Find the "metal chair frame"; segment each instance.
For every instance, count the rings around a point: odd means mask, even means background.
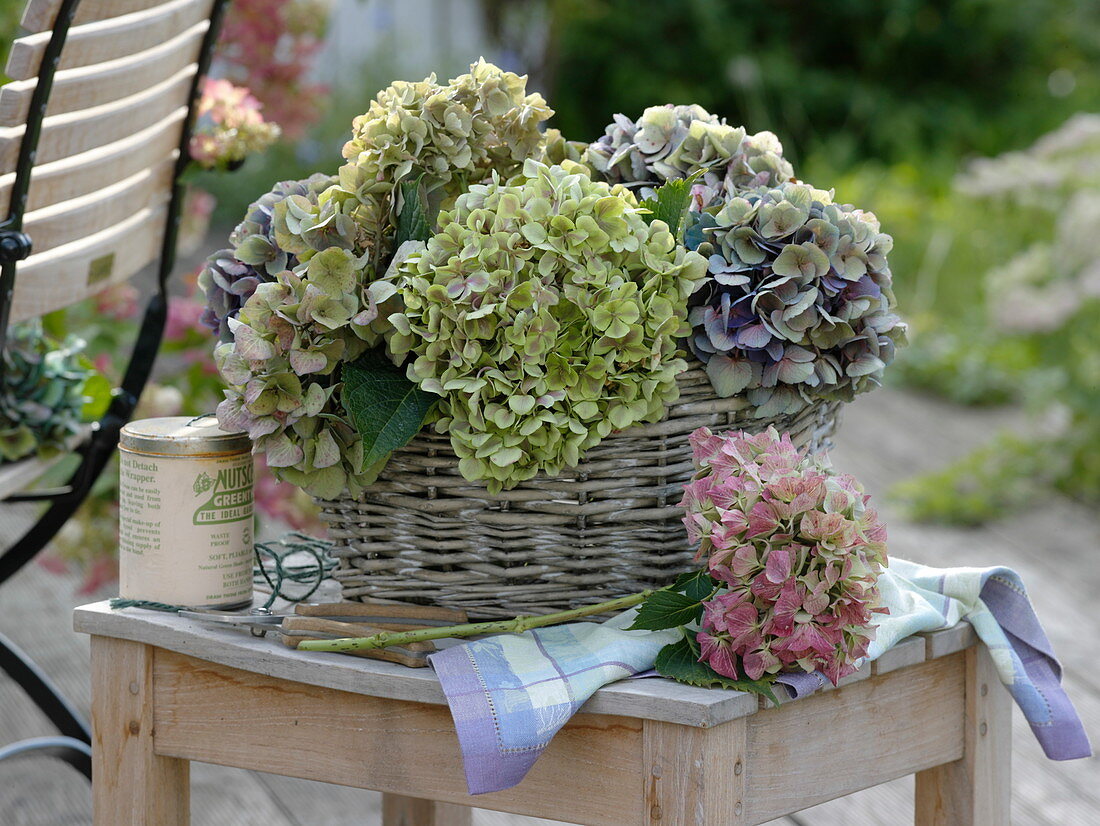
[[[3,501],[48,501],[49,507],[23,536],[0,553],[0,586],[33,559],[53,538],[85,499],[117,447],[120,429],[128,422],[150,376],[163,335],[168,309],[168,280],[174,266],[185,189],[180,178],[189,164],[188,148],[195,118],[201,80],[206,75],[229,0],[214,0],[191,87],[188,115],[183,124],[164,233],[157,266],[156,290],[146,305],[138,337],[120,384],[105,415],[92,426],[91,434],[77,452],[82,459],[66,485],[58,489],[13,494]],[[23,221],[38,142],[60,56],[81,0],[63,0],[41,63],[15,171],[9,214],[0,224],[0,350],[6,343],[18,263],[31,255],[34,240],[23,232]],[[58,729],[63,736],[35,738],[0,747],[0,759],[35,752],[60,758],[91,778],[90,726],[24,652],[0,635],[0,669],[9,675]]]

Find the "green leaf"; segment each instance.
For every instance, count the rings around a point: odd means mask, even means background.
[[[692,641],[686,636],[679,641],[668,645],[661,649],[656,658],[655,669],[659,674],[689,685],[710,688],[718,687],[754,693],[765,697],[778,707],[780,703],[773,691],[772,684],[764,680],[735,680],[719,674],[707,664],[699,661],[699,653]]]
[[[97,421],[105,415],[113,398],[113,388],[111,382],[101,374],[96,373],[86,379],[81,390],[84,401],[82,409],[82,421],[87,422]]]
[[[403,203],[397,219],[396,233],[393,248],[397,249],[405,242],[411,240],[427,242],[432,235],[432,223],[429,218],[426,198],[420,177],[403,181],[399,183]]]
[[[687,178],[670,180],[655,191],[655,198],[645,199],[640,206],[650,210],[650,214],[643,216],[648,223],[658,220],[665,222],[674,237],[678,236],[683,217],[689,206],[692,186],[700,174],[697,173]]]
[[[663,589],[652,593],[640,607],[636,618],[628,630],[661,630],[680,627],[698,621],[703,610],[700,600],[671,590]]]
[[[407,378],[404,370],[393,365],[380,350],[372,350],[342,368],[343,384],[341,402],[363,440],[364,452],[363,469],[379,462],[393,451],[407,444],[420,430],[432,406],[438,397],[422,390]]]
[[[715,588],[715,582],[706,570],[698,570],[681,574],[672,585],[668,587],[668,590],[679,592],[696,601],[700,602],[708,598],[713,592]]]

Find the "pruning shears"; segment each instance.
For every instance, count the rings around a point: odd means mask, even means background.
[[[269,631],[278,632],[281,642],[288,647],[297,648],[299,643],[306,640],[328,640],[352,637],[366,637],[385,631],[405,631],[467,623],[467,614],[461,610],[438,607],[370,601],[315,604],[297,604],[291,613],[277,613],[265,608],[253,609],[247,613],[206,609],[180,611],[179,616],[196,621],[250,630],[254,636],[265,637]],[[427,666],[427,656],[437,649],[431,641],[384,648],[351,650],[348,654],[399,663],[411,667]]]

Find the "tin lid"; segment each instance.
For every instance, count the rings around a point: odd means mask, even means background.
[[[199,455],[240,453],[251,450],[251,442],[246,432],[231,432],[221,429],[215,416],[209,414],[199,417],[165,417],[140,420],[129,423],[121,428],[119,447],[138,452],[165,455]]]

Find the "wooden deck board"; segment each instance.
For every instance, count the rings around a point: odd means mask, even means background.
[[[934,565],[1008,565],[1021,573],[1064,666],[1066,685],[1095,743],[1100,745],[1100,674],[1087,668],[1087,651],[1079,641],[1100,637],[1100,615],[1072,608],[1086,604],[1100,588],[1100,566],[1095,562],[1100,540],[1100,520],[1087,509],[1061,498],[1037,504],[1034,509],[976,531],[907,523],[884,495],[892,483],[944,464],[984,441],[996,427],[1019,420],[1011,413],[966,410],[911,394],[886,389],[849,405],[833,457],[835,466],[862,479],[880,507],[890,529],[890,553]],[[380,805],[373,793],[281,778],[195,764],[194,824],[201,826],[229,823],[263,823],[267,826],[336,826],[378,824]],[[31,651],[81,708],[87,709],[87,639],[70,631],[70,610],[91,597],[73,594],[74,579],[57,577],[31,565],[0,591],[0,630]],[[1014,822],[1045,826],[1100,822],[1100,760],[1055,763],[1046,759],[1018,712],[1014,721],[1013,788]],[[81,781],[66,767],[39,760],[25,760],[0,767],[0,813],[15,805],[23,824],[89,824]],[[796,821],[804,826],[886,826],[906,821],[913,794],[912,778],[903,779],[801,812]],[[25,735],[50,733],[15,689],[0,678],[0,744]],[[477,812],[477,826],[534,826],[538,821],[497,813]],[[795,820],[775,821],[790,826]]]

